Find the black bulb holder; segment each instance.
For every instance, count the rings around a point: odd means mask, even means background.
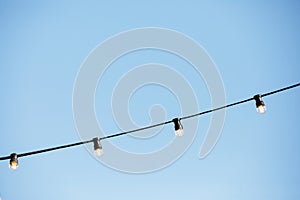
[[[175,131],[180,130],[178,129],[183,129],[183,127],[180,121],[180,118],[174,118],[172,121],[174,124]]]
[[[94,148],[94,150],[101,149],[102,149],[102,148],[99,143],[99,138],[95,137],[97,138],[93,138]]]
[[[265,106],[264,101],[263,103],[262,98],[260,94],[258,94],[253,97],[256,103],[256,106],[257,108],[261,106]]]

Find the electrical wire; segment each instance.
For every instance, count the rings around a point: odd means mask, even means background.
[[[79,142],[63,145],[39,150],[18,154],[18,157],[23,157],[32,155],[39,154],[51,151],[68,148],[70,147],[82,145],[84,144],[93,142],[93,139],[89,140]],[[217,111],[223,109],[231,107],[248,102],[254,100],[254,96],[250,98],[246,99],[229,104],[219,107],[201,112],[187,116],[185,116],[178,119],[180,120],[184,120],[196,117],[202,115]],[[131,133],[140,131],[164,125],[171,123],[173,123],[173,120],[168,120],[170,121],[167,121],[151,125],[136,129],[128,131],[118,133],[98,138],[99,141],[124,135],[130,134]],[[261,94],[261,97],[269,96],[287,90],[300,86],[300,83],[299,83],[286,87],[273,91],[263,94]],[[5,157],[0,157],[0,160],[5,160],[10,159],[10,156],[3,156]]]

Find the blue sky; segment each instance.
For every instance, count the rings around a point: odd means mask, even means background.
[[[296,1],[247,1],[242,2],[192,1],[188,2],[162,1],[143,2],[139,1],[103,3],[99,1],[0,1],[0,54],[1,128],[0,155],[4,156],[14,152],[18,153],[80,141],[73,118],[72,101],[74,83],[81,65],[94,48],[111,36],[130,29],[148,27],[158,27],[172,29],[187,35],[204,47],[216,65],[223,80],[226,93],[226,102],[230,103],[299,82],[300,20],[300,4]],[[198,159],[199,149],[209,125],[210,115],[199,118],[199,127],[194,141],[186,152],[176,162],[158,171],[138,175],[116,171],[98,162],[87,150],[84,146],[22,158],[17,171],[10,171],[7,161],[0,161],[0,196],[2,200],[17,199],[133,199],[282,199],[299,199],[300,174],[299,141],[300,125],[298,121],[300,93],[297,88],[263,99],[267,106],[267,113],[263,115],[256,114],[254,102],[228,109],[221,137],[213,151],[203,160]],[[186,78],[196,93],[199,110],[210,109],[210,97],[203,78],[195,75],[188,64],[178,58],[159,51],[146,51],[125,55],[108,70],[96,91],[95,104],[98,120],[102,123],[105,134],[115,133],[119,129],[113,120],[109,97],[116,81],[125,73],[139,64],[154,62],[167,64]],[[129,103],[129,112],[138,125],[149,125],[148,109],[154,104],[164,105],[167,120],[181,114],[176,99],[168,90],[153,85],[136,92]],[[113,139],[115,144],[129,151],[146,152],[159,148],[172,137],[163,137],[164,141],[138,139],[125,136]],[[166,126],[160,134],[173,134],[173,126]],[[109,151],[105,151],[105,156],[109,156]]]

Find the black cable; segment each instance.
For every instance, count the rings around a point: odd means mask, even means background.
[[[261,97],[267,96],[277,93],[290,89],[300,86],[300,83],[298,83],[287,87],[276,90],[268,93],[262,94]]]
[[[22,157],[31,155],[38,154],[50,151],[58,150],[59,149],[68,148],[74,146],[76,146],[92,142],[94,140],[89,140],[87,141],[79,142],[65,145],[49,148],[35,151],[19,154],[18,153],[18,157]]]
[[[92,142],[94,140],[87,140],[89,141],[84,141],[70,144],[54,147],[40,150],[34,151],[18,154],[18,157],[23,157],[31,155],[38,154],[50,151],[58,150],[59,149],[68,148],[74,146],[76,146]],[[6,156],[4,157],[0,157],[0,160],[5,160],[10,158],[10,156]]]
[[[84,144],[93,142],[93,140],[86,140],[88,141],[84,141],[55,147],[45,149],[34,151],[18,154],[18,157],[23,157],[38,154],[56,150],[61,149],[67,148]],[[250,98],[233,103],[229,104],[216,108],[205,111],[187,116],[185,116],[178,119],[183,120],[195,117],[209,113],[213,112],[230,107],[234,106],[251,101],[255,98],[252,98],[254,97]],[[102,137],[103,138],[98,138],[99,141],[127,134],[144,130],[149,129],[167,124],[174,122],[172,120],[148,126],[128,131],[115,134]],[[283,88],[267,93],[261,95],[261,97],[267,96],[287,90],[300,86],[300,83],[298,83],[293,85]],[[10,159],[10,156],[3,156],[5,157],[0,157],[0,160],[5,160]]]
[[[198,113],[188,116],[186,116],[179,119],[187,119],[202,115],[213,112],[219,110],[230,107],[240,104],[253,100],[253,98],[248,98],[250,99],[247,99],[233,103],[223,106],[209,110]]]
[[[151,125],[137,129],[132,130],[128,131],[115,134],[107,136],[100,138],[98,139],[101,140],[107,139],[109,138],[116,137],[127,134],[140,131],[156,127],[164,125],[170,123],[172,123],[172,119],[171,121],[168,121],[152,125]]]

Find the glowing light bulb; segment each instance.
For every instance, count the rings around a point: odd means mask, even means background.
[[[103,155],[103,149],[99,148],[94,150],[94,154],[99,157]]]
[[[175,118],[171,121],[173,121],[175,130],[175,135],[179,137],[183,136],[184,133],[182,124],[181,123],[179,118]]]
[[[12,153],[10,156],[10,160],[9,165],[10,169],[15,170],[18,168],[18,157],[16,153]]]
[[[266,106],[262,105],[261,105],[257,107],[257,112],[261,114],[264,114],[266,111]]]
[[[183,136],[184,134],[184,133],[183,129],[179,129],[175,131],[175,135],[179,137]]]
[[[94,154],[99,157],[103,155],[103,151],[102,146],[100,143],[98,138],[93,138],[94,148]]]
[[[262,98],[261,95],[257,94],[259,95],[256,95],[253,97],[256,102],[256,108],[258,113],[263,114],[266,112],[266,107],[263,101],[262,102]]]

